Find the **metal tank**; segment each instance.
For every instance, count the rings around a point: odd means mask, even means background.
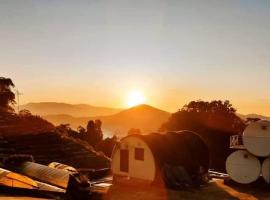
[[[250,123],[246,128],[243,133],[243,143],[246,149],[251,153],[257,156],[265,157],[270,155],[270,121],[262,120],[259,121]]]
[[[269,185],[270,181],[270,157],[266,158],[263,162],[262,167],[262,171],[261,169],[263,178]]]
[[[231,179],[238,183],[244,184],[248,184],[253,182],[257,180],[259,178],[261,170],[261,165],[259,159],[247,151],[245,150],[239,150],[230,154],[226,161],[226,170],[229,175]]]

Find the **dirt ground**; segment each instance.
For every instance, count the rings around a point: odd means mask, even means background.
[[[215,179],[205,186],[204,186],[199,189],[190,189],[179,191],[167,190],[163,187],[159,187],[155,186],[147,185],[134,186],[121,183],[122,184],[114,184],[109,191],[103,198],[105,200],[258,200],[270,200],[270,188],[263,188],[251,186],[230,185],[230,186],[224,184],[224,181],[222,180]]]

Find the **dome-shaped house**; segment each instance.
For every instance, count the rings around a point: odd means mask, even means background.
[[[159,181],[166,176],[166,178],[173,179],[179,172],[174,173],[176,168],[180,171],[180,177],[182,169],[182,176],[186,175],[191,178],[208,173],[209,163],[209,154],[207,146],[199,135],[190,131],[182,131],[180,132],[169,132],[165,134],[153,133],[146,135],[130,135],[122,139],[119,144],[115,146],[112,155],[112,161],[111,166],[114,177],[128,177],[131,179],[138,179],[148,181],[150,182]],[[168,168],[172,169],[166,171]]]

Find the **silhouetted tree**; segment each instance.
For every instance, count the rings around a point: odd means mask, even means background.
[[[27,117],[32,116],[31,112],[29,110],[25,109],[19,111],[19,116],[22,117]]]
[[[70,124],[61,124],[55,127],[55,128],[57,132],[61,134],[65,134],[68,135],[68,133],[71,129]]]
[[[87,142],[91,145],[95,147],[98,143],[102,141],[103,137],[103,134],[101,129],[102,123],[100,120],[94,120],[96,121],[90,120],[87,125],[86,138]]]
[[[15,99],[15,95],[12,90],[12,89],[14,86],[14,85],[11,79],[9,78],[0,77],[0,112],[14,112],[14,110],[12,106],[13,105],[16,103]]]
[[[117,138],[114,134],[114,136],[110,138],[107,138],[101,141],[101,142],[96,145],[96,150],[98,151],[102,151],[107,157],[111,157],[112,153],[114,147],[117,142]]]
[[[160,131],[170,131],[189,130],[194,131],[201,135],[204,140],[205,140],[209,147],[211,159],[211,167],[221,171],[225,171],[225,161],[227,157],[231,151],[229,148],[229,139],[231,135],[242,133],[246,125],[242,119],[236,115],[236,110],[229,101],[215,101],[207,102],[199,100],[200,101],[192,101],[177,112],[171,115],[168,121],[161,126]]]
[[[141,130],[136,128],[132,128],[128,131],[128,135],[139,134],[141,134]]]
[[[86,129],[84,127],[80,126],[78,126],[77,130],[80,134],[81,135],[83,136],[86,135]]]

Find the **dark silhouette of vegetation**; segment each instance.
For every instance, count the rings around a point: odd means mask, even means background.
[[[20,110],[18,114],[19,116],[23,117],[27,117],[32,116],[31,112],[29,110],[23,109],[24,110]]]
[[[80,126],[77,128],[77,130],[80,134],[81,135],[85,135],[86,133],[86,129],[84,127]]]
[[[24,110],[23,110],[18,113],[20,114],[10,113],[1,113],[0,116],[0,132],[3,134],[36,134],[45,132],[52,131],[54,130],[54,126],[49,122],[38,116],[32,115],[30,111]]]
[[[101,130],[102,122],[99,120],[94,120],[96,121],[90,120],[87,125],[87,126],[86,130],[84,127],[80,126],[77,129],[77,131],[73,130],[70,126],[69,124],[62,124],[56,127],[57,132],[63,135],[66,135],[73,138],[83,140],[81,141],[85,141],[89,144],[94,147],[99,143],[102,141],[103,137],[102,128]]]
[[[14,111],[13,107],[16,102],[15,99],[15,95],[12,89],[15,86],[12,80],[9,78],[0,77],[0,130],[1,134],[27,134],[31,133],[36,134],[42,132],[52,131],[55,128],[52,124],[38,116],[36,116],[32,115],[30,111],[26,110],[21,110],[17,115]]]
[[[94,120],[96,121],[90,120],[87,125],[86,134],[87,132],[86,137],[86,141],[91,145],[95,147],[98,143],[102,141],[103,137],[103,134],[101,129],[102,123],[100,120]]]
[[[75,139],[76,141],[80,141],[82,143],[86,143],[91,146],[91,147],[97,151],[101,152],[108,157],[111,157],[112,152],[114,147],[117,142],[117,138],[118,137],[114,136],[110,138],[107,138],[103,140],[103,134],[101,128],[102,124],[100,120],[90,120],[87,125],[87,126],[86,130],[83,126],[79,126],[76,131],[71,128],[69,124],[62,124],[56,127],[56,132],[61,135],[64,136]]]
[[[14,135],[5,135],[4,138],[8,145],[2,147],[6,153],[4,159],[0,156],[0,159],[3,159],[5,164],[19,163],[25,161],[31,161],[31,157],[34,158],[35,162],[42,164],[47,165],[52,162],[57,162],[72,166],[76,168],[87,168],[96,169],[105,168],[109,167],[110,161],[107,157],[103,156],[97,152],[86,142],[63,135],[54,131],[52,132],[42,133],[38,134]],[[14,149],[11,152],[10,149]]]
[[[136,128],[132,128],[128,131],[128,135],[139,134],[141,134],[141,130]]]
[[[111,157],[112,153],[114,147],[117,142],[117,138],[118,137],[114,136],[110,138],[107,138],[103,140],[99,143],[96,146],[96,150],[98,151],[102,151],[107,157]]]
[[[68,134],[68,133],[71,129],[70,124],[61,124],[55,127],[56,131],[57,132],[62,135]]]
[[[16,103],[15,99],[15,95],[12,89],[15,86],[11,79],[9,78],[0,77],[0,112],[14,112],[14,110],[12,106]]]
[[[210,167],[220,171],[225,171],[225,161],[227,157],[231,151],[229,148],[229,139],[231,135],[242,133],[246,125],[242,119],[236,115],[236,110],[229,101],[213,101],[209,102],[198,100],[200,101],[193,101],[186,105],[176,113],[172,114],[168,121],[161,126],[160,131],[169,131],[190,130],[196,132],[201,135],[209,147],[211,160],[211,165]]]

